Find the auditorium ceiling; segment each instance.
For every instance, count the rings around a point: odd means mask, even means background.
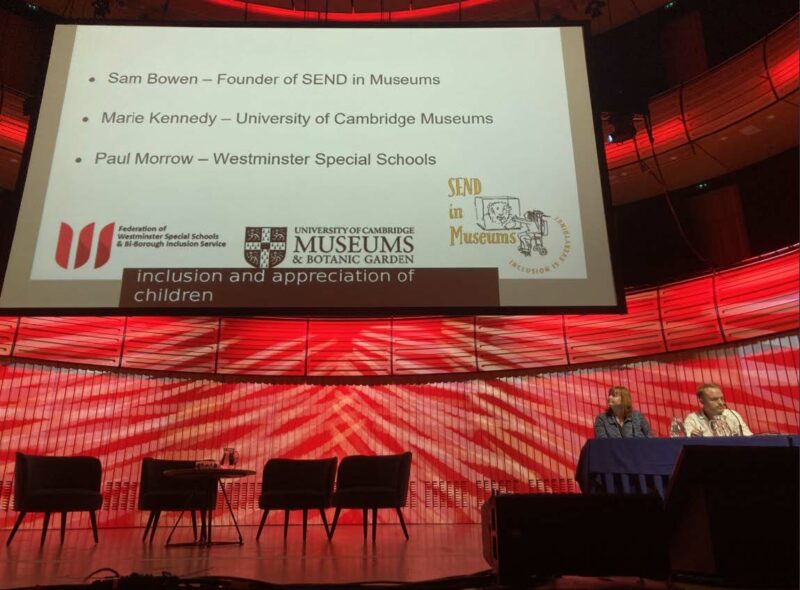
[[[664,0],[378,0],[260,0],[247,2],[242,0],[108,0],[102,3],[91,0],[40,0],[35,3],[45,10],[66,18],[85,19],[95,18],[98,4],[108,20],[137,21],[276,21],[396,21],[442,22],[447,21],[512,21],[525,20],[548,21],[556,19],[567,21],[591,20],[592,33],[601,32],[633,20],[664,5]]]

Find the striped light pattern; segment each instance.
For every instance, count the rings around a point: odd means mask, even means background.
[[[700,351],[687,351],[629,363],[524,376],[406,384],[339,385],[285,384],[233,381],[221,378],[160,377],[9,361],[0,366],[0,526],[9,527],[15,518],[11,508],[14,451],[48,454],[87,454],[99,457],[104,467],[101,527],[144,525],[143,515],[136,510],[141,459],[145,456],[182,459],[219,458],[223,447],[234,446],[241,452],[241,466],[259,471],[269,457],[315,458],[412,450],[414,456],[407,520],[416,523],[478,523],[480,505],[494,490],[544,493],[577,491],[573,473],[581,446],[592,433],[593,418],[603,409],[608,386],[623,383],[632,389],[636,405],[649,419],[655,433],[665,436],[672,416],[683,416],[697,408],[693,391],[698,383],[712,381],[722,384],[728,400],[756,433],[797,433],[800,410],[797,393],[800,364],[800,341],[792,334]],[[252,525],[258,520],[259,476],[228,484],[237,517]],[[345,523],[361,517],[357,514],[345,514]]]
[[[417,2],[416,8],[413,2],[394,2],[392,7],[383,7],[383,3],[371,3],[372,11],[364,11],[363,7],[356,11],[354,2],[341,2],[322,3],[306,2],[304,8],[296,8],[293,1],[291,7],[283,7],[271,6],[254,3],[249,4],[240,0],[205,0],[208,4],[226,8],[242,9],[246,6],[248,18],[263,18],[289,21],[314,22],[367,22],[418,21],[435,20],[442,17],[458,18],[465,11],[470,11],[497,4],[498,0],[469,0]]]
[[[796,247],[720,272],[626,295],[628,314],[544,316],[472,316],[404,318],[331,319],[194,317],[0,317],[0,354],[23,359],[151,371],[270,377],[378,377],[530,370],[629,359],[752,339],[799,329],[800,317],[798,286],[800,279],[800,257]]]

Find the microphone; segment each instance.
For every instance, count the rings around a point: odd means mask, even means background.
[[[739,425],[740,432],[739,434],[740,436],[744,436],[743,431],[743,426],[742,422],[737,413],[731,410],[732,415],[734,415]]]

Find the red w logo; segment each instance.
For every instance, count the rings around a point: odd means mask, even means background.
[[[60,228],[55,255],[55,259],[58,265],[65,269],[69,269],[69,259],[71,254],[74,231],[70,225],[62,222]],[[97,245],[94,264],[94,268],[98,268],[107,263],[110,257],[115,222],[106,225],[100,230]],[[81,229],[78,240],[74,263],[74,268],[80,268],[88,261],[91,252],[95,223],[90,223]]]

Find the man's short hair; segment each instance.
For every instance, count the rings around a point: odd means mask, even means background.
[[[721,391],[722,389],[718,384],[710,383],[705,383],[697,387],[696,393],[697,397],[702,400],[707,390],[712,389],[717,389]]]

